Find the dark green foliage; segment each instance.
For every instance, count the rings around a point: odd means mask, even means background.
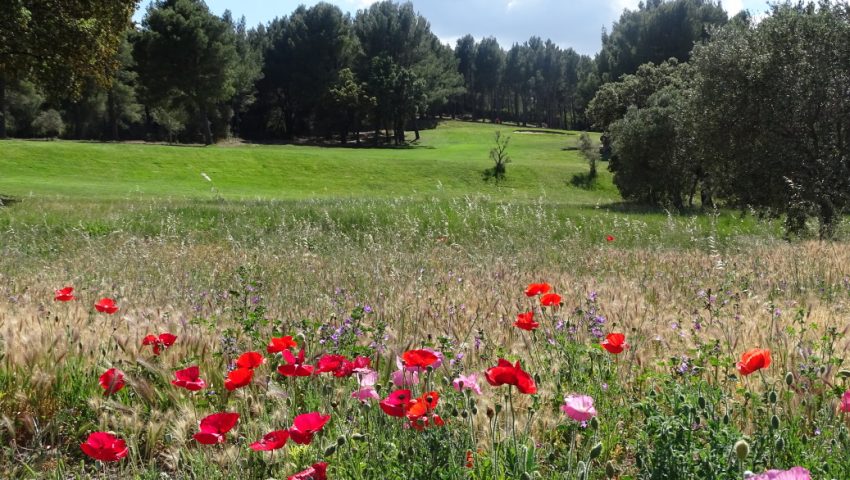
[[[613,26],[610,34],[603,34],[602,41],[603,47],[597,58],[600,73],[605,81],[617,81],[622,75],[635,73],[640,65],[647,63],[659,63],[671,58],[687,62],[694,44],[706,40],[709,36],[711,26],[724,25],[727,21],[727,15],[719,2],[712,0],[648,0],[640,3],[637,10],[625,10],[618,21]]]
[[[788,231],[804,233],[808,218],[818,219],[820,237],[831,237],[837,219],[850,203],[850,97],[847,93],[850,89],[850,10],[846,5],[832,6],[823,2],[818,6],[811,4],[777,4],[769,17],[756,26],[738,25],[724,30],[715,41],[696,50],[693,60],[697,75],[694,87],[694,108],[699,114],[695,136],[710,165],[710,172],[722,194],[736,205],[751,205],[769,213],[786,214]]]

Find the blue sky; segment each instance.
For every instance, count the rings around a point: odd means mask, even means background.
[[[433,32],[445,42],[453,44],[457,38],[469,32],[478,39],[494,35],[505,48],[516,42],[523,42],[533,35],[551,39],[563,47],[571,47],[582,54],[595,54],[601,47],[600,35],[603,27],[609,28],[625,8],[636,8],[640,0],[414,0],[414,7],[430,21]],[[236,18],[244,15],[250,26],[269,21],[276,17],[288,15],[300,4],[313,5],[319,0],[206,0],[211,10],[220,15],[228,8]],[[767,0],[723,0],[723,6],[733,15],[746,8],[756,15],[767,10]],[[371,4],[374,0],[330,0],[342,9],[353,13]],[[150,0],[144,0],[134,19],[140,21]]]

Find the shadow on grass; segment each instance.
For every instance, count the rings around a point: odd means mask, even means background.
[[[20,202],[20,200],[2,195],[0,195],[0,208],[7,207],[9,207],[15,204]]]
[[[579,208],[591,210],[602,210],[615,213],[632,214],[661,215],[699,215],[711,212],[698,206],[690,207],[685,207],[681,209],[677,209],[673,207],[665,207],[635,202],[623,201],[594,205],[583,205]]]
[[[573,186],[579,188],[587,190],[592,190],[597,189],[598,185],[597,181],[598,177],[592,176],[588,173],[579,173],[573,175],[569,183]]]

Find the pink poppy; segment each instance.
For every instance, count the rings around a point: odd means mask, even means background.
[[[581,422],[587,421],[598,414],[594,406],[594,401],[592,397],[584,395],[570,395],[565,398],[565,403],[561,406],[561,410],[574,420]]]
[[[452,384],[455,390],[461,393],[463,389],[468,389],[472,391],[477,395],[481,395],[482,393],[481,389],[478,383],[478,379],[477,374],[474,373],[467,375],[460,374],[457,378],[453,380]]]

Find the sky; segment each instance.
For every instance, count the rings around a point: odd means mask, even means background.
[[[564,48],[571,47],[581,54],[593,55],[601,49],[601,34],[603,27],[610,29],[612,23],[617,20],[624,8],[635,9],[640,0],[414,0],[414,8],[429,21],[433,32],[444,42],[453,45],[457,39],[466,34],[472,34],[477,40],[493,35],[505,49],[516,43],[521,43],[535,35],[552,41]],[[219,15],[229,8],[235,19],[245,15],[248,26],[265,23],[275,18],[289,15],[299,4],[314,5],[319,0],[205,0],[212,12]],[[723,5],[732,16],[745,8],[757,16],[767,10],[767,0],[723,0]],[[353,14],[358,10],[369,6],[375,0],[326,0]],[[150,0],[142,0],[142,6],[136,13],[135,20],[140,21]]]

